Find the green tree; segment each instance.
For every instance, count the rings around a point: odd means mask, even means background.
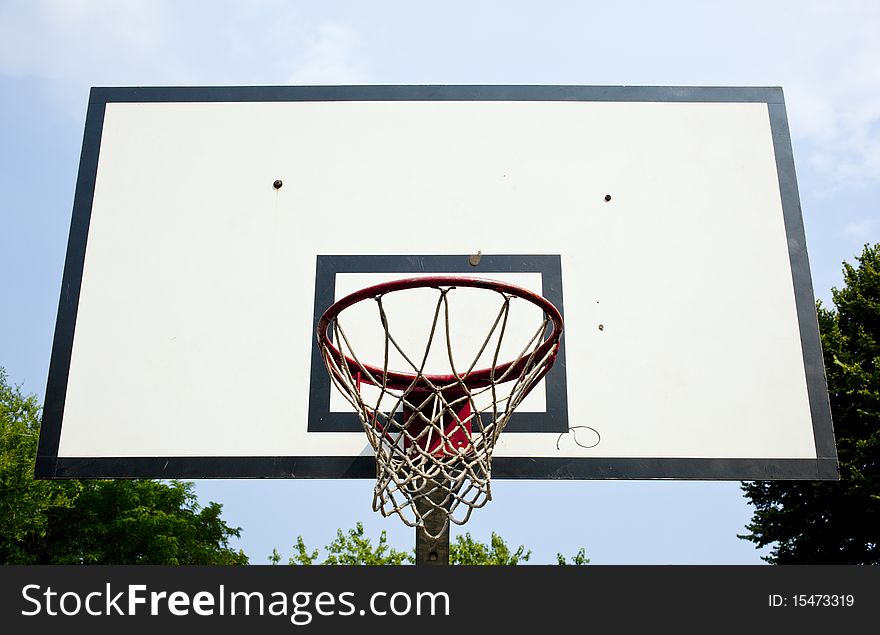
[[[319,550],[309,550],[302,537],[298,536],[293,555],[287,562],[291,565],[392,565],[411,564],[415,562],[414,552],[400,552],[388,546],[386,532],[381,533],[378,544],[374,546],[369,538],[365,536],[362,523],[358,522],[356,528],[346,531],[338,530],[336,539],[324,548],[328,555],[323,562],[319,562]],[[532,552],[521,545],[513,551],[500,536],[493,532],[489,544],[477,541],[469,533],[458,535],[450,545],[450,565],[516,565],[528,562]],[[561,554],[557,554],[557,563],[561,565],[585,565],[589,563],[583,548],[569,561]],[[282,557],[275,548],[267,560],[272,564],[280,564]]]
[[[46,534],[51,516],[71,506],[79,491],[78,483],[69,481],[63,482],[41,481],[33,479],[33,465],[36,452],[41,410],[35,395],[23,395],[19,387],[9,385],[5,370],[0,366],[0,562],[25,564],[35,561],[37,547]]]
[[[398,565],[414,562],[413,557],[411,553],[398,551],[388,545],[386,532],[382,531],[377,545],[373,545],[370,538],[365,535],[365,531],[362,523],[358,522],[355,528],[344,532],[339,529],[335,540],[325,547],[328,557],[320,564],[329,565]],[[302,536],[298,536],[294,556],[288,560],[290,565],[308,565],[317,564],[318,550],[308,551]],[[273,549],[273,555],[268,559],[274,564],[281,560],[277,552]]]
[[[318,557],[318,550],[316,549],[310,552],[307,549],[303,540],[302,536],[298,536],[296,545],[295,546],[295,554],[292,559],[289,560],[289,564],[308,565],[314,564]],[[277,554],[277,552],[273,550],[273,556]],[[278,557],[278,561],[280,561],[280,554]]]
[[[42,560],[63,564],[71,563],[120,564],[247,564],[248,560],[244,553],[229,548],[229,540],[240,535],[239,528],[230,528],[220,518],[221,505],[212,502],[203,508],[199,505],[191,483],[173,481],[169,483],[147,480],[103,480],[83,482],[83,488],[72,507],[59,510],[42,543]]]
[[[771,554],[763,558],[772,564],[880,564],[880,244],[865,247],[854,266],[844,262],[844,288],[831,290],[836,311],[817,306],[841,477],[840,481],[780,481],[743,483],[743,489],[755,511],[746,535],[739,536],[761,547],[773,545]]]
[[[528,561],[532,552],[521,545],[513,552],[500,536],[492,532],[489,545],[482,543],[473,539],[468,531],[463,535],[458,535],[450,545],[450,564],[457,565],[516,565]]]
[[[240,529],[228,527],[220,518],[221,505],[212,502],[202,509],[198,503],[191,483],[147,481],[50,481],[34,480],[33,473],[40,420],[40,409],[35,397],[23,395],[19,387],[9,387],[5,371],[0,367],[0,562],[12,564],[247,564],[245,553],[229,548],[229,540],[240,535]]]
[[[397,551],[388,545],[386,532],[382,531],[377,545],[373,545],[370,538],[366,537],[362,522],[357,522],[356,528],[346,531],[338,530],[336,539],[324,548],[328,555],[323,562],[319,563],[318,550],[309,551],[304,542],[302,536],[298,536],[294,549],[294,555],[289,560],[290,565],[309,565],[313,564],[336,565],[400,565],[415,562],[414,553]],[[515,565],[528,560],[531,554],[523,545],[513,552],[501,537],[493,532],[489,545],[474,540],[469,533],[457,536],[454,542],[450,543],[450,565]],[[269,561],[274,564],[280,563],[280,554],[274,549]]]
[[[560,553],[557,553],[557,565],[576,565],[580,566],[590,564],[590,559],[586,558],[585,549],[581,548],[572,558],[570,563],[567,558]]]

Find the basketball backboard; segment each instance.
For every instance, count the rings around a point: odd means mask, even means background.
[[[331,384],[314,338],[318,318],[334,301],[355,290],[392,279],[434,274],[475,276],[516,284],[546,297],[564,314],[566,327],[556,364],[510,420],[494,451],[493,478],[568,479],[835,479],[837,462],[783,92],[777,88],[474,86],[95,88],[91,92],[35,473],[41,477],[175,477],[374,478],[373,458],[356,415]],[[418,302],[400,307],[399,324],[424,329]],[[468,315],[490,320],[479,304],[467,304]]]

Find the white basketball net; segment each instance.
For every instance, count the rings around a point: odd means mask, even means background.
[[[445,517],[442,533],[449,521],[464,525],[473,510],[491,500],[491,461],[496,441],[518,405],[553,364],[560,340],[544,352],[538,350],[554,327],[547,313],[512,365],[498,359],[513,300],[527,301],[499,290],[486,290],[499,296],[499,311],[476,357],[459,373],[454,358],[447,296],[455,287],[437,287],[438,297],[425,351],[404,351],[390,331],[382,294],[374,298],[384,334],[384,365],[370,367],[357,356],[337,314],[327,329],[338,351],[321,342],[322,355],[333,383],[355,409],[375,454],[377,477],[372,508],[385,516],[396,514],[409,526],[425,528],[425,519],[437,515]],[[433,347],[444,346],[452,373],[442,385],[435,383],[437,375],[425,375],[424,368]],[[488,382],[482,381],[479,389],[467,386],[481,356],[491,353]],[[404,389],[389,387],[388,373],[411,373],[413,381]],[[390,353],[405,360],[406,368],[388,369]]]

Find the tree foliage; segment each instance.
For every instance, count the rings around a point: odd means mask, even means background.
[[[489,544],[482,543],[473,539],[468,531],[463,535],[458,535],[450,545],[450,564],[457,565],[515,565],[529,561],[532,552],[521,545],[513,551],[498,534],[492,532]]]
[[[338,530],[336,539],[324,548],[327,555],[324,560],[320,560],[318,549],[311,550],[306,546],[302,536],[298,536],[294,548],[294,554],[287,562],[292,565],[394,565],[411,564],[415,562],[414,552],[397,551],[387,544],[386,532],[382,532],[376,546],[365,535],[363,524],[358,522],[355,528],[347,531]],[[509,547],[501,536],[493,532],[489,544],[475,540],[470,533],[459,535],[450,543],[450,565],[515,565],[527,562],[532,552],[521,545],[514,550]],[[586,565],[590,562],[585,556],[585,550],[581,549],[569,562],[562,554],[557,554],[558,564]],[[280,564],[282,557],[275,549],[268,559],[271,564]]]
[[[302,536],[298,536],[294,549],[294,556],[289,559],[290,565],[310,565],[314,564],[333,565],[397,565],[415,562],[412,553],[398,551],[388,545],[386,532],[382,530],[378,543],[374,546],[370,538],[366,536],[363,524],[358,522],[356,527],[345,532],[339,529],[335,540],[325,547],[327,556],[323,562],[318,563],[318,550],[309,551],[304,542]],[[275,550],[269,560],[274,564],[280,561],[280,557]]]
[[[880,244],[865,247],[854,266],[844,262],[844,289],[832,289],[835,311],[817,306],[841,478],[839,482],[782,481],[743,483],[743,491],[755,509],[748,535],[740,536],[761,546],[774,545],[767,561],[776,564],[880,564]]]
[[[230,538],[239,535],[239,529],[228,527],[220,518],[221,505],[213,502],[204,507],[199,506],[191,484],[174,481],[167,483],[147,480],[127,481],[86,481],[73,506],[59,511],[41,544],[42,559],[61,564],[75,563],[116,564],[247,564],[247,556],[228,547]]]
[[[40,422],[40,409],[35,396],[24,396],[19,388],[8,385],[4,369],[0,368],[0,562],[14,564],[247,564],[245,553],[229,548],[229,539],[239,536],[240,529],[228,527],[220,517],[221,505],[212,502],[203,508],[198,504],[192,484],[179,482],[135,481],[54,481],[34,480],[33,474]]]
[[[560,553],[557,554],[557,565],[575,565],[580,566],[590,564],[590,559],[586,557],[584,548],[581,548],[571,559],[570,563],[565,556]]]
[[[33,478],[33,462],[36,452],[41,410],[35,396],[22,394],[20,387],[8,385],[5,369],[0,366],[0,562],[11,563],[28,563],[35,560],[34,550],[49,530],[49,517],[70,506],[80,490],[76,482],[60,482],[38,481]]]

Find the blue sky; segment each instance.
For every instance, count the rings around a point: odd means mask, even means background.
[[[785,90],[816,297],[829,303],[831,287],[841,283],[841,261],[852,259],[864,243],[880,241],[880,17],[880,2],[635,2],[374,2],[216,1],[8,0],[0,2],[0,361],[12,381],[42,397],[45,386],[89,86],[104,85],[407,84],[771,85]],[[584,546],[594,563],[696,563],[743,564],[760,562],[761,552],[737,538],[752,514],[735,483],[667,482],[506,482],[496,483],[494,501],[475,514],[465,529],[484,541],[492,531],[534,550],[532,563],[552,562],[557,551],[571,555]],[[286,556],[298,534],[314,547],[329,543],[337,530],[362,520],[373,537],[385,529],[396,548],[410,548],[413,532],[395,519],[383,519],[370,510],[370,481],[216,481],[197,482],[199,497],[223,503],[225,519],[242,528],[241,547],[259,564],[276,547]]]

